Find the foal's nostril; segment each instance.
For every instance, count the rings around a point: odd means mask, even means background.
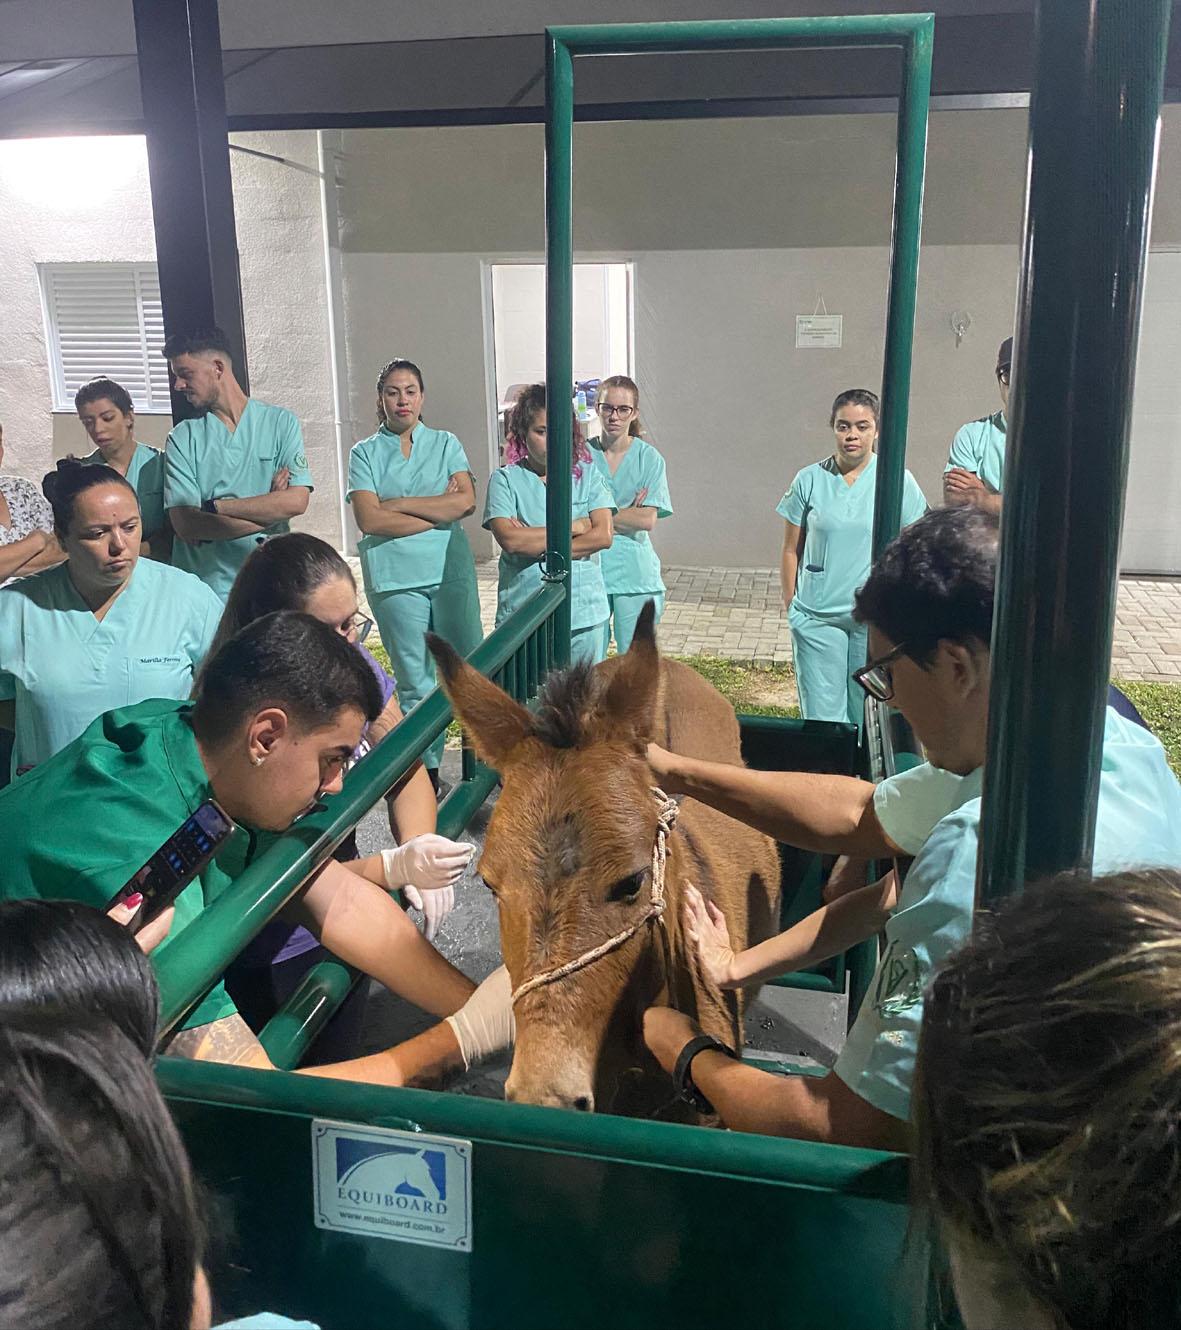
[[[593,1099],[588,1095],[580,1095],[574,1099],[571,1106],[575,1110],[581,1112],[590,1112],[593,1108]]]

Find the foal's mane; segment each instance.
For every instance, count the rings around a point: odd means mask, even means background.
[[[578,662],[565,670],[552,672],[546,679],[539,693],[532,734],[548,747],[566,749],[576,747],[588,737],[588,721],[599,691],[592,674],[593,666]]]

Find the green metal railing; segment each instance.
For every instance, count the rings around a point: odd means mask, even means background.
[[[573,384],[572,326],[573,310],[572,152],[575,56],[669,52],[858,47],[900,47],[904,58],[898,116],[896,168],[873,543],[874,557],[897,533],[900,527],[919,260],[927,126],[934,30],[933,14],[903,15],[595,25],[549,28],[546,34],[546,142],[547,401],[566,401]],[[563,577],[570,564],[572,419],[565,410],[548,419],[547,566],[552,576]],[[559,664],[569,659],[569,605],[559,611]]]
[[[451,721],[451,709],[441,689],[436,689],[347,776],[341,793],[326,799],[324,810],[304,818],[264,853],[163,952],[157,966],[161,991],[162,1033],[172,1029],[217,982],[228,965],[328,858],[361,817],[391,789]],[[531,698],[555,661],[557,634],[555,615],[567,596],[564,582],[544,585],[524,606],[493,631],[469,657],[470,663],[522,701]],[[353,977],[348,967],[329,961],[311,972],[267,1028],[264,1044],[282,1066],[291,1066],[347,992]],[[456,835],[495,786],[496,775],[465,749],[463,778],[440,807],[439,831]]]
[[[1064,870],[1089,870],[1092,858],[1118,571],[1118,550],[1127,469],[1133,383],[1170,13],[1170,0],[1043,0],[1039,7],[1035,74],[1030,114],[1029,179],[1006,463],[983,814],[979,897],[985,904],[1033,878]]]

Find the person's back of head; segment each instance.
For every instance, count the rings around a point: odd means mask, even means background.
[[[25,1012],[0,1021],[0,1330],[189,1330],[194,1324],[194,1295],[201,1254],[201,1230],[187,1157],[143,1054],[109,1020],[74,1016],[68,1022],[44,1013]]]
[[[112,1021],[134,1044],[145,1058],[153,1054],[156,1039],[159,997],[154,970],[130,933],[98,910],[78,902],[25,899],[0,901],[0,1022],[30,1008],[66,1021],[79,1017],[100,1015]]]
[[[1181,1303],[1181,873],[1161,871],[1122,874],[1088,881],[1067,876],[1036,885],[992,915],[980,915],[973,938],[936,977],[926,999],[914,1094],[916,1201],[932,1210],[949,1247],[965,1326],[1053,1326],[1068,1330],[1152,1330],[1177,1323]]]
[[[245,719],[265,706],[279,707],[307,731],[328,725],[346,708],[356,709],[371,723],[382,710],[382,693],[370,666],[346,638],[308,614],[284,611],[268,614],[247,624],[206,660],[195,687],[194,729],[201,742],[213,745],[227,741]]]
[[[330,545],[309,533],[292,532],[273,537],[252,551],[236,575],[210,653],[210,657],[240,629],[265,615],[285,610],[303,611],[313,593],[326,582],[338,578],[353,582],[352,572],[343,557]]]
[[[865,584],[856,592],[854,618],[872,626],[922,664],[931,658],[940,640],[990,646],[999,530],[998,516],[972,507],[936,509],[902,530],[877,559]]]

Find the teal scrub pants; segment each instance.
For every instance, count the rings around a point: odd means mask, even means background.
[[[614,624],[614,635],[618,654],[627,652],[633,638],[638,616],[648,600],[655,601],[655,622],[660,623],[665,603],[665,593],[648,593],[638,594],[608,593],[608,600],[611,611],[611,618],[603,624],[603,659],[607,652],[612,632],[612,619]]]
[[[864,693],[852,678],[852,671],[866,664],[867,648],[867,629],[846,616],[833,620],[821,619],[800,608],[793,602],[788,614],[793,646],[793,656],[802,717],[807,719],[849,722],[861,726],[864,712]]]
[[[584,663],[593,665],[604,659],[606,655],[610,621],[606,620],[603,624],[598,624],[585,628],[571,630],[571,664]]]
[[[482,640],[478,589],[474,573],[470,576],[427,587],[381,592],[369,596],[369,604],[383,644],[390,658],[398,699],[403,712],[407,714],[433,690],[437,683],[434,662],[425,641],[425,634],[431,630],[446,639],[462,655],[467,656]],[[427,768],[438,769],[446,736],[441,735],[422,755]]]

